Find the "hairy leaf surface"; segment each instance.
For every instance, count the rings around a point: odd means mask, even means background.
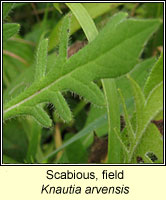
[[[99,88],[93,81],[98,79],[116,77],[120,76],[130,71],[138,61],[139,56],[142,51],[143,46],[152,33],[159,27],[159,20],[145,20],[125,19],[120,23],[112,27],[112,21],[119,17],[121,13],[114,16],[110,21],[94,40],[88,45],[63,63],[60,68],[58,61],[55,65],[47,74],[36,81],[28,88],[19,95],[8,102],[4,106],[4,120],[22,114],[31,115],[42,124],[47,127],[51,125],[50,121],[39,107],[39,103],[47,102],[54,103],[55,108],[58,108],[60,103],[63,108],[64,106],[64,99],[61,92],[69,90],[78,94],[94,104],[101,106],[105,104],[103,95]],[[66,121],[71,121],[71,112],[68,112],[67,116],[57,110],[58,114]],[[56,95],[58,93],[61,99],[57,105],[57,100],[52,102]],[[36,117],[39,110],[42,117]],[[66,110],[70,110],[66,102]],[[43,43],[43,48],[45,43]]]
[[[163,53],[160,57],[160,58],[155,64],[151,71],[151,73],[147,80],[144,88],[144,92],[145,96],[149,96],[148,95],[153,88],[158,84],[163,81]]]
[[[153,161],[149,158],[148,153],[152,153],[156,156],[159,163],[162,163],[163,161],[163,140],[161,136],[161,135],[158,130],[154,124],[150,124],[144,134],[134,154],[133,158],[132,163],[136,163],[138,158],[141,157],[144,161],[144,162],[148,163],[152,163]]]
[[[106,3],[108,4],[100,3],[82,3],[82,4],[89,14],[93,19],[97,18],[97,17],[102,15],[112,9],[113,6],[113,8],[117,7],[123,3]],[[59,44],[59,30],[61,26],[64,19],[64,16],[53,29],[50,34],[49,39],[49,50],[51,50]],[[71,34],[75,33],[79,28],[80,30],[80,25],[75,16],[73,14],[71,17],[70,35]],[[70,12],[69,12],[70,14],[72,13]]]
[[[150,160],[147,155],[149,153],[153,153],[157,156],[161,163],[162,161],[162,155],[161,151],[162,145],[162,141],[161,136],[157,128],[151,125],[151,120],[155,118],[157,114],[161,112],[163,108],[163,86],[162,82],[155,86],[153,90],[152,90],[147,98],[145,98],[145,97],[139,86],[133,79],[129,77],[130,82],[133,88],[133,92],[135,100],[135,106],[136,112],[134,117],[133,117],[135,120],[130,121],[127,115],[126,109],[124,105],[125,114],[125,119],[128,132],[128,135],[130,136],[133,131],[135,131],[134,136],[135,137],[130,137],[129,136],[129,140],[130,146],[125,148],[128,148],[129,153],[128,151],[127,159],[129,163],[134,159],[141,156],[146,163],[151,161]],[[152,142],[154,146],[152,149],[152,145],[148,145]],[[146,140],[150,140],[148,144]],[[124,100],[123,103],[124,104]]]

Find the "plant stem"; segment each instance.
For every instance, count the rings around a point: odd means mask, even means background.
[[[55,141],[56,149],[60,147],[62,145],[62,141],[60,129],[60,124],[58,123],[56,123],[55,128],[54,139]],[[57,153],[57,160],[59,160],[63,153],[63,151],[61,151]]]

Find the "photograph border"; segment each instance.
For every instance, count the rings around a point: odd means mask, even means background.
[[[144,3],[162,3],[164,4],[163,9],[163,26],[164,30],[163,39],[163,63],[163,83],[164,81],[163,90],[163,120],[164,124],[163,143],[163,163],[159,164],[142,164],[144,163],[138,164],[3,164],[3,85],[3,41],[3,28],[2,11],[3,13],[2,6],[3,8],[2,4],[5,3],[11,2],[16,3],[46,3],[44,2],[50,3],[54,2],[55,4],[55,1],[1,1],[1,151],[0,166],[89,166],[87,167],[92,166],[166,166],[165,161],[165,1],[56,1],[56,3],[67,3],[65,2],[74,3],[119,3],[123,2],[128,3],[135,3],[139,2]]]

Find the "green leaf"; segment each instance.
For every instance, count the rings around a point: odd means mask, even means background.
[[[120,114],[123,115],[122,108],[123,106],[123,110],[125,109],[124,106],[126,106],[128,118],[134,111],[134,105],[133,107],[134,101],[130,101],[132,100],[132,89],[131,85],[126,76],[124,76],[117,79],[115,79],[117,87],[118,88],[120,89],[120,93],[123,93],[120,95],[123,95],[122,99],[126,100],[125,101],[125,105],[123,101],[121,101],[123,105],[120,105]],[[148,76],[150,70],[154,64],[155,62],[155,58],[151,58],[143,61],[134,67],[134,69],[129,73],[132,78],[137,81],[138,84],[143,88],[145,82]],[[89,112],[88,113],[86,124],[85,126],[92,122],[94,120],[102,115],[106,115],[106,109],[105,107],[99,108],[94,107],[96,106],[91,105],[91,108]],[[102,126],[97,129],[95,129],[95,132],[99,138],[107,134],[108,126],[107,122],[106,124]],[[83,138],[83,144],[87,146],[88,146],[91,144],[92,144],[93,137],[93,133]],[[126,123],[127,123],[126,117],[125,119]],[[130,139],[134,137],[132,135]],[[125,138],[122,138],[123,142]],[[122,133],[122,135],[126,135],[124,134]],[[161,119],[161,118],[162,117],[158,118]],[[138,75],[139,73],[139,77]]]
[[[143,109],[145,102],[145,98],[143,92],[142,92],[140,87],[129,75],[128,77],[129,79],[133,89],[134,99],[135,103],[136,119],[136,132],[135,134],[136,138],[139,138],[141,133],[141,131],[143,128],[144,120],[143,115],[143,111],[144,113]]]
[[[60,8],[60,3],[53,3],[53,4],[56,9],[56,11],[57,9],[59,13],[62,14],[62,12]]]
[[[36,57],[36,66],[35,70],[36,68],[35,75],[35,81],[38,81],[44,77],[45,77],[47,62],[47,51],[48,43],[48,39],[44,39],[40,41],[39,44]]]
[[[150,93],[146,100],[144,108],[145,118],[144,116],[144,121],[143,125],[146,127],[149,121],[153,119],[153,118],[157,116],[158,113],[162,111],[163,107],[163,84],[162,82],[160,83],[154,88],[153,89]]]
[[[62,66],[65,61],[66,63],[67,57],[68,42],[69,36],[69,31],[70,19],[68,15],[66,15],[63,20],[61,30],[59,31],[60,33],[60,37],[59,35],[60,40],[59,49],[59,55],[58,59],[60,59],[56,62],[62,62],[58,64],[61,65],[58,67],[61,67]]]
[[[7,101],[11,100],[11,97],[14,98],[17,96],[34,82],[35,75],[34,70],[35,66],[33,63],[31,66],[23,70],[25,71],[23,72],[18,75],[18,73],[17,73],[13,75],[16,75],[11,77],[15,80],[12,80],[12,84],[8,85],[10,86],[4,91],[3,99],[4,97],[4,103],[9,102]],[[53,68],[55,63],[57,59],[57,57],[56,53],[52,53],[51,55],[48,55],[47,64],[47,69],[46,73]],[[23,49],[19,44],[18,47],[19,48],[23,51],[24,51],[24,47]],[[28,54],[30,50],[28,49],[27,51],[25,48],[25,53],[27,53]],[[30,54],[28,58],[29,60],[30,58],[32,59],[32,55]],[[12,73],[17,72],[13,68]],[[7,44],[14,44],[12,43],[8,41]],[[4,70],[9,68],[4,66]],[[17,65],[18,67],[18,63],[16,63]],[[12,63],[13,65],[13,60]],[[30,61],[32,62],[32,60]],[[14,66],[16,66],[15,64]],[[15,48],[15,45],[14,46]]]
[[[158,84],[163,81],[163,54],[162,54],[159,59],[156,63],[152,69],[150,74],[146,82],[144,89],[144,93],[147,98],[148,95],[154,87]]]
[[[117,94],[116,84],[114,79],[104,79],[106,80],[102,80],[103,87],[106,101],[107,106],[108,122],[108,158],[107,162],[110,163],[121,163],[121,145],[119,141],[115,132],[115,127],[117,131],[120,132],[120,115],[119,106],[119,102]]]
[[[132,163],[137,163],[137,158],[140,157],[144,160],[145,163],[152,163],[153,161],[152,162],[148,156],[148,153],[152,153],[151,152],[157,156],[158,162],[161,163],[163,162],[163,140],[160,133],[159,132],[155,125],[151,123],[148,127],[143,136],[134,154],[133,158]]]
[[[119,91],[121,99],[122,105],[123,105],[124,115],[126,126],[130,141],[133,142],[135,138],[135,134],[133,129],[132,126],[131,122],[130,121],[126,106],[125,101],[122,94],[121,90],[119,88]]]
[[[10,101],[7,102],[4,106],[4,120],[17,115],[22,114],[24,110],[27,112],[25,108],[35,107],[41,103],[48,102],[49,98],[49,92],[61,92],[69,90],[76,92],[81,95],[86,99],[99,106],[103,106],[104,102],[102,99],[103,94],[93,82],[95,80],[103,78],[112,78],[120,76],[130,71],[135,65],[142,50],[144,44],[153,32],[159,27],[159,20],[141,20],[125,19],[120,23],[113,27],[111,21],[118,17],[120,14],[114,16],[111,20],[99,34],[96,39],[86,46],[76,54],[75,54],[62,65],[62,70],[59,70],[59,63],[55,63],[55,66],[47,73],[45,77],[31,84],[31,86]],[[51,125],[49,118],[45,121],[45,125]],[[35,109],[35,114],[37,117],[37,113]]]
[[[56,109],[56,113],[63,119],[63,121],[68,123],[69,122],[72,120],[72,114],[68,105],[62,94],[59,92],[49,92],[49,98],[50,102],[52,102]]]
[[[108,158],[107,162],[110,163],[120,163],[122,162],[121,151],[121,145],[119,140],[117,137],[115,130],[116,128],[116,131],[120,132],[120,114],[118,100],[117,92],[116,88],[116,84],[114,79],[104,79],[106,80],[102,80],[103,89],[104,89],[106,103],[107,105],[108,125]],[[126,13],[120,13],[120,14],[115,16],[111,22],[110,24],[110,28],[112,29],[116,27],[127,15]]]
[[[134,141],[130,141],[130,150],[128,158],[128,160],[129,164],[132,160],[134,155],[137,150],[138,147],[141,143],[142,139],[146,133],[147,130],[152,119],[153,119],[162,111],[163,107],[163,84],[162,82],[155,87],[153,89],[150,93],[148,97],[145,99],[144,95],[141,90],[137,83],[132,79],[129,77],[131,84],[133,88],[134,98],[135,96],[136,112],[136,123],[135,123],[135,119],[133,124],[132,125],[133,127],[136,125],[136,137]],[[146,162],[147,162],[151,161],[145,157],[143,157]],[[134,130],[135,130],[134,128],[133,129]]]
[[[19,24],[11,23],[5,23],[7,24],[3,24],[3,42],[4,44],[7,40],[18,32],[20,28],[20,25]]]
[[[47,114],[41,107],[42,106],[38,106],[34,107],[22,107],[22,113],[23,115],[26,114],[33,116],[37,121],[40,124],[45,127],[50,127],[52,124],[52,122],[50,118]],[[20,112],[21,114],[21,111]]]
[[[93,41],[94,38],[95,40],[96,35],[97,37],[98,32],[95,25],[94,24],[93,20],[92,20],[87,11],[83,6],[81,3],[74,3],[76,4],[70,3],[66,3],[66,4],[74,14],[77,19],[78,20],[80,25],[84,31],[87,38],[89,42]]]
[[[112,9],[117,7],[123,3],[82,3],[82,4],[92,18],[94,19],[98,17]],[[53,49],[59,42],[59,31],[62,24],[63,18],[62,18],[51,32],[49,38],[49,51]],[[71,27],[70,34],[72,34],[78,30],[79,28],[80,30],[80,25],[75,16],[73,14],[71,17],[71,24],[70,29]]]
[[[28,115],[32,116],[38,123],[45,127],[50,127],[52,124],[52,122],[49,116],[48,115],[43,109],[40,105],[35,105],[37,106],[21,106],[19,109],[19,113],[18,111],[16,108],[13,112],[13,113],[15,116]],[[12,111],[9,111],[8,114],[10,117],[10,112]],[[18,112],[19,114],[17,115]]]
[[[87,82],[84,80],[78,80],[77,75],[73,76],[72,78],[72,76],[67,79],[65,83],[64,81],[61,86],[63,89],[64,90],[69,90],[78,94],[81,96],[82,96],[88,101],[98,106],[103,106],[105,105],[104,98],[103,94],[99,88],[95,83],[91,82]]]
[[[155,63],[156,61],[156,60],[153,56],[152,58],[146,59],[137,64],[131,72],[129,72],[129,74],[132,78],[133,79],[138,83],[142,90],[145,84],[146,80],[147,79],[151,69]],[[120,89],[125,99],[131,98],[132,96],[132,90],[133,92],[131,85],[126,76],[119,77],[121,78],[116,79],[117,88],[121,88]],[[139,77],[138,75],[139,73]]]
[[[6,18],[13,7],[14,5],[14,3],[3,3],[3,20]]]

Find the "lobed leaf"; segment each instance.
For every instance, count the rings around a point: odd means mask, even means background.
[[[66,81],[62,83],[60,87],[64,90],[69,90],[74,92],[80,95],[81,96],[85,97],[86,100],[91,102],[96,105],[101,106],[105,105],[104,98],[103,94],[97,85],[93,82],[88,82],[88,83],[84,80],[80,80],[74,76],[75,77],[70,76],[70,77],[66,79]]]
[[[100,3],[81,3],[88,12],[93,19],[98,17],[107,12],[110,10],[111,10],[111,5],[113,5],[113,9],[114,8],[122,4],[123,3],[106,3],[108,4]],[[65,18],[62,18],[51,32],[49,38],[49,51],[51,50],[58,45],[59,41],[59,31],[61,26],[64,19]],[[71,17],[71,27],[70,34],[72,34],[77,31],[80,27],[80,25],[75,16],[73,14]],[[69,14],[71,14],[70,11]]]
[[[32,84],[33,84],[35,77],[35,64],[32,64],[31,66],[23,70],[25,71],[19,74],[20,75],[16,74],[13,78],[12,82],[9,86],[4,92],[3,96],[4,100],[4,103],[9,102],[7,101],[11,100],[11,97],[14,98],[20,94],[23,91],[27,88]],[[52,53],[54,54],[48,55],[47,62],[47,69],[46,73],[53,68],[54,68],[55,63],[57,59],[57,57],[56,53]],[[31,58],[32,60],[32,55],[29,55],[28,58],[29,59]],[[20,50],[25,50],[20,47],[20,46],[18,47],[22,49]],[[26,50],[26,53],[30,52],[29,51]],[[4,66],[4,70],[9,68],[5,68]],[[11,43],[9,42],[8,42],[7,45]],[[13,70],[12,72],[16,71],[17,70]]]
[[[64,63],[60,71],[58,67],[59,63],[57,62],[53,68],[41,79],[31,84],[31,86],[14,98],[7,102],[4,106],[4,120],[5,120],[16,115],[23,114],[23,111],[27,112],[26,108],[32,107],[37,108],[38,104],[49,101],[49,92],[62,92],[68,90],[75,91],[89,101],[92,101],[95,105],[103,106],[104,102],[102,99],[103,94],[92,81],[103,78],[112,78],[120,76],[130,71],[138,61],[138,58],[142,50],[143,46],[152,33],[159,27],[159,20],[141,20],[125,19],[121,22],[113,25],[112,21],[117,21],[114,19],[121,18],[121,13],[114,16],[111,20],[99,34],[96,39],[82,49],[76,54],[71,57]],[[36,118],[45,126],[52,125],[49,120],[39,108],[39,110],[44,118],[37,117],[37,110],[30,109],[31,111]],[[61,112],[61,117],[65,118]],[[101,48],[98,48],[99,44]]]

